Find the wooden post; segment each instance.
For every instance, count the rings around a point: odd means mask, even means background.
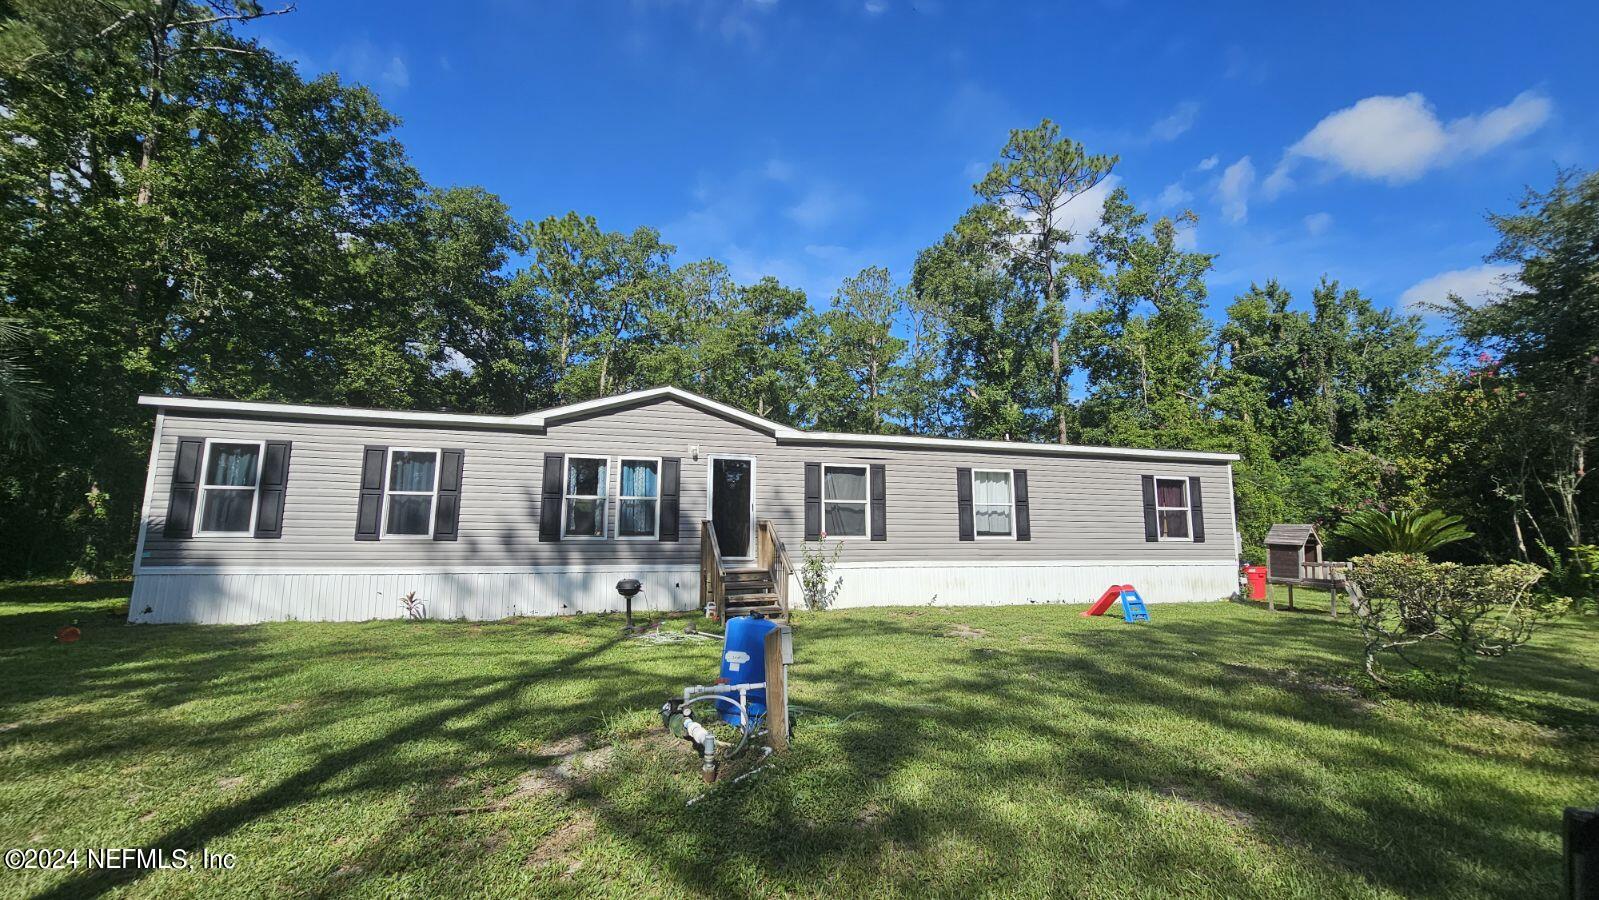
[[[788,746],[789,730],[786,667],[783,648],[785,627],[779,627],[767,632],[764,641],[764,648],[768,741],[773,751],[785,751]]]
[[[1268,603],[1268,610],[1275,612],[1276,608],[1274,598],[1271,592],[1272,582],[1268,579],[1266,587],[1266,595]]]
[[[1288,585],[1288,607],[1293,610],[1294,607],[1294,584],[1290,582]]]
[[[1335,581],[1330,586],[1330,610],[1332,619],[1336,619],[1338,615],[1337,603],[1338,597],[1338,589]]]

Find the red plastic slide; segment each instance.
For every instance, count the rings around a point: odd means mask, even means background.
[[[1090,609],[1079,614],[1085,617],[1102,615],[1119,599],[1123,590],[1132,590],[1130,585],[1112,585],[1106,590]]]

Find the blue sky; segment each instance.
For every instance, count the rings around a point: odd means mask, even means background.
[[[301,0],[299,12],[252,25],[252,33],[311,73],[330,70],[371,86],[405,122],[399,133],[426,179],[440,185],[481,185],[505,198],[519,219],[579,210],[615,231],[652,224],[688,258],[719,257],[743,282],[771,273],[825,303],[842,278],[875,263],[906,279],[917,250],[938,239],[972,201],[971,185],[997,154],[1009,130],[1052,118],[1091,151],[1121,155],[1115,177],[1146,210],[1168,213],[1191,207],[1201,220],[1187,240],[1219,257],[1209,286],[1217,308],[1254,282],[1276,276],[1303,299],[1324,272],[1393,307],[1489,287],[1495,271],[1481,260],[1494,244],[1484,212],[1510,209],[1525,185],[1548,186],[1558,167],[1599,165],[1598,4],[1343,3],[1311,11],[1308,4],[958,3],[953,0],[605,0],[547,4],[393,3],[382,6]],[[1090,224],[1097,213],[1092,195],[1074,204],[1073,217]]]

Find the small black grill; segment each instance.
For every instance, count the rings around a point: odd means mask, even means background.
[[[624,597],[626,606],[626,623],[624,627],[624,634],[631,634],[635,629],[633,619],[632,608],[634,597],[643,591],[643,584],[637,579],[628,578],[619,580],[616,585],[616,589],[620,595]]]

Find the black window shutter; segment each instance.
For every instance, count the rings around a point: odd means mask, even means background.
[[[386,478],[387,446],[364,446],[355,541],[378,541],[381,534],[381,524]]]
[[[956,469],[959,536],[959,541],[973,541],[975,536],[973,506],[972,472],[970,468],[961,467]]]
[[[1030,510],[1028,492],[1027,470],[1023,469],[1017,469],[1013,471],[1014,480],[1015,512],[1016,518],[1015,529],[1016,541],[1030,541],[1031,537],[1030,528]]]
[[[1146,543],[1159,541],[1159,535],[1157,518],[1154,476],[1150,475],[1142,475],[1142,495]]]
[[[886,505],[885,466],[881,464],[870,465],[871,498],[870,537],[871,541],[886,541]]]
[[[268,441],[265,445],[265,452],[261,470],[255,532],[253,537],[268,539],[281,538],[282,534],[287,481],[292,447],[292,443],[287,441]]]
[[[805,463],[804,474],[804,539],[808,541],[820,540],[822,531],[822,485],[821,466],[817,463]]]
[[[547,453],[544,457],[540,510],[539,541],[561,541],[561,510],[563,498],[564,454]]]
[[[1197,542],[1205,542],[1205,534],[1203,518],[1203,506],[1200,480],[1199,476],[1190,476],[1189,481],[1189,497],[1191,509],[1192,533],[1192,541]]]
[[[437,541],[454,541],[458,539],[458,526],[462,480],[464,465],[464,449],[443,449],[440,453],[440,464],[433,539]]]
[[[680,514],[680,458],[672,457],[664,457],[661,461],[659,509],[659,540],[665,542],[675,542],[679,540],[680,530],[679,522]]]
[[[169,538],[192,538],[194,527],[194,517],[201,471],[204,440],[199,438],[188,438],[180,437],[172,477],[163,536]]]

